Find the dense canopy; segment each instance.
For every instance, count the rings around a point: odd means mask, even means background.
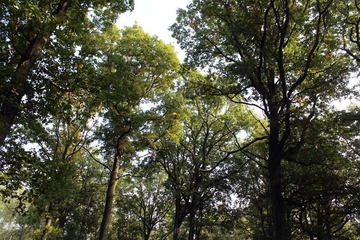
[[[360,3],[356,0],[337,1],[329,0],[193,0],[185,9],[178,9],[176,23],[168,23],[173,36],[186,54],[182,64],[171,45],[147,33],[137,24],[119,29],[115,23],[121,14],[134,8],[134,1],[59,0],[5,1],[1,2],[0,38],[0,178],[0,238],[5,239],[205,239],[360,239],[359,130],[358,84],[360,39]]]

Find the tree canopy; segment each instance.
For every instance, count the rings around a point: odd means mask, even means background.
[[[194,0],[184,9],[178,9],[176,22],[171,24],[170,31],[185,53],[184,62],[179,61],[173,46],[147,33],[137,24],[119,29],[114,23],[122,12],[133,10],[134,1],[8,1],[1,2],[0,109],[0,237],[6,239],[274,239],[359,239],[360,232],[359,145],[358,69],[360,56],[359,15],[360,3],[356,0],[340,1],[300,0]],[[354,101],[345,108],[337,108],[339,102],[344,105],[350,98]]]

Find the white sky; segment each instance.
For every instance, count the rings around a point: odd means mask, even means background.
[[[168,29],[176,20],[176,12],[178,8],[184,8],[191,3],[191,0],[135,0],[135,7],[134,11],[125,13],[120,16],[117,25],[121,28],[124,26],[132,26],[136,21],[145,31],[151,35],[156,35],[162,40],[166,43],[170,43],[175,46],[176,51],[180,59],[183,59],[183,54],[180,49],[176,44],[176,40],[171,37],[171,33]]]

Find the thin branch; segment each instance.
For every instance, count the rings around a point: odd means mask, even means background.
[[[228,152],[227,153],[224,157],[215,164],[211,169],[207,170],[199,170],[202,172],[211,172],[216,168],[223,162],[227,160],[230,156],[234,154],[242,151],[256,142],[259,141],[267,139],[267,136],[263,136],[265,137],[261,137],[253,139],[253,140],[246,144],[242,147],[238,149]]]
[[[102,166],[110,172],[111,172],[111,168],[106,165],[96,158],[88,149],[83,146],[81,146],[82,149],[86,151],[93,160]]]

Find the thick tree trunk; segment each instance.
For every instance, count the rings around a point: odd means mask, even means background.
[[[110,177],[106,195],[105,207],[99,233],[99,240],[107,240],[108,228],[111,220],[112,210],[115,193],[116,187],[118,180],[119,171],[120,165],[120,158],[118,154],[115,154],[114,159],[113,166]]]
[[[9,84],[9,88],[2,93],[5,98],[1,104],[0,113],[0,146],[3,146],[6,139],[14,123],[15,119],[20,114],[20,107],[22,99],[30,89],[27,85],[27,78],[31,70],[42,51],[49,40],[52,31],[56,28],[57,24],[53,22],[42,26],[42,31],[33,39],[29,43],[26,51],[22,53],[17,68],[12,76]],[[60,2],[56,11],[52,14],[55,18],[59,18],[63,16],[70,4],[70,0],[65,0]]]
[[[180,227],[181,227],[183,220],[186,214],[186,210],[184,208],[185,206],[181,204],[181,199],[180,195],[177,195],[175,201],[175,208],[174,225],[173,236],[173,240],[178,240],[179,238]]]
[[[144,234],[144,240],[149,240],[150,238],[150,236],[151,232],[148,232]]]
[[[189,208],[189,231],[188,240],[193,240],[194,238],[195,233],[196,215],[196,209],[197,211],[196,205],[196,201],[197,201],[196,197],[193,197],[192,200],[191,206]]]
[[[197,208],[198,212],[197,213],[197,222],[195,230],[195,239],[201,239],[201,236],[202,224],[204,212],[203,213],[204,207],[204,199],[202,198],[199,199],[199,204]]]
[[[278,123],[277,119],[271,119],[270,122],[269,150],[268,166],[268,170],[270,183],[270,193],[272,214],[272,218],[273,236],[275,240],[285,240],[287,231],[286,226],[285,215],[285,211],[284,200],[282,194],[281,169],[281,152],[283,151],[282,146],[279,145],[279,130]]]
[[[35,63],[42,50],[45,46],[48,41],[48,37],[42,35],[38,35],[31,43],[29,43],[27,51],[24,53],[19,61],[17,68],[11,79],[9,87],[4,94],[5,98],[1,106],[0,115],[0,146],[3,146],[6,138],[9,133],[11,128],[14,123],[15,119],[18,115],[20,111],[20,106],[22,99],[29,89],[29,86],[27,86],[27,77],[32,67]]]
[[[179,232],[181,224],[180,219],[180,215],[181,201],[180,197],[176,197],[175,204],[175,210],[174,223],[173,240],[178,240],[179,238]]]
[[[15,118],[19,113],[19,109],[20,105],[23,95],[19,95],[17,96],[14,94],[10,94],[13,96],[6,97],[6,98],[2,104],[2,106],[0,112],[0,146],[3,146],[6,138],[10,132],[12,125],[14,124]]]
[[[147,224],[147,220],[146,218],[147,214],[146,212],[146,208],[144,205],[144,215],[143,215],[144,217],[142,221],[143,227],[143,236],[144,240],[149,240],[150,238],[151,232],[152,230],[151,223]]]
[[[282,194],[281,175],[281,170],[279,162],[278,163],[275,159],[274,163],[269,164],[270,187],[272,214],[273,226],[275,238],[277,240],[286,240],[286,228],[285,213],[284,202]]]
[[[200,206],[199,201],[202,202],[201,198],[199,198],[199,191],[200,185],[202,181],[202,176],[200,173],[200,166],[198,163],[195,167],[194,184],[192,189],[191,190],[193,193],[191,197],[191,202],[189,208],[189,234],[188,238],[189,240],[193,240],[195,238],[196,230],[196,214],[198,210],[199,204]],[[205,151],[203,155],[206,155]]]

